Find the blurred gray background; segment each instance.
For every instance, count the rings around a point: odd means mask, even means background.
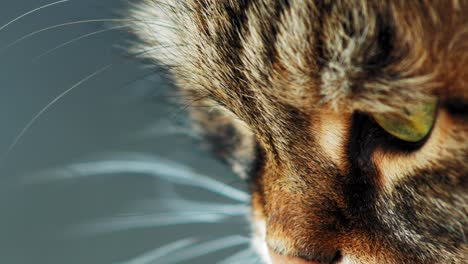
[[[179,263],[215,263],[247,247],[237,235],[245,236],[250,231],[244,215],[228,217],[221,210],[208,214],[196,206],[182,205],[171,216],[191,218],[183,213],[195,209],[194,216],[211,216],[219,220],[199,220],[206,223],[158,226],[159,216],[176,207],[165,202],[182,198],[192,201],[237,204],[241,203],[201,188],[175,185],[165,180],[158,180],[158,169],[185,166],[194,172],[241,189],[245,188],[225,165],[218,162],[200,143],[187,124],[184,104],[178,101],[169,77],[161,67],[144,65],[142,61],[126,55],[123,48],[133,38],[123,30],[105,30],[113,26],[103,21],[56,26],[75,21],[119,18],[119,14],[130,2],[115,0],[70,0],[33,12],[0,30],[0,149],[2,158],[0,168],[0,263],[12,264],[29,263],[52,264],[59,263],[170,263],[185,255],[194,257]],[[53,0],[2,0],[0,7],[0,28],[22,14],[53,2]],[[197,238],[196,248],[189,246],[166,257],[155,260],[141,258],[133,262],[129,261],[168,244],[177,247],[187,242],[169,244],[184,238]],[[112,173],[90,173],[90,177],[80,177],[70,166],[86,163],[91,170],[94,165],[113,159],[120,161]],[[71,87],[75,87],[38,117],[7,154],[8,149],[31,119],[56,97]],[[199,257],[195,256],[215,249],[213,245],[203,243],[215,240],[215,245],[224,245],[228,248]],[[125,161],[136,161],[136,168],[125,169]],[[85,78],[109,64],[113,65],[89,79]],[[148,165],[152,171],[138,171]],[[159,159],[171,160],[172,164]],[[248,263],[239,259],[238,263]]]

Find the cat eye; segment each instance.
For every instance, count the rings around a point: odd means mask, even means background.
[[[409,142],[418,142],[425,138],[429,133],[435,120],[437,105],[437,99],[433,99],[427,102],[414,105],[411,109],[400,115],[394,114],[372,114],[375,120],[386,132],[399,139]]]

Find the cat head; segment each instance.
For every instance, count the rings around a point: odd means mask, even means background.
[[[194,122],[215,151],[243,177],[250,182],[252,195],[253,241],[266,263],[449,263],[464,263],[468,254],[466,238],[468,203],[468,15],[468,3],[464,1],[366,1],[218,0],[154,1],[147,0],[135,7],[131,16],[143,50],[150,49],[146,56],[170,67],[181,90],[203,107],[193,107],[191,111]],[[405,137],[395,126],[412,129],[422,126],[424,133],[417,138]],[[425,118],[410,119],[421,109],[433,109],[425,112]]]

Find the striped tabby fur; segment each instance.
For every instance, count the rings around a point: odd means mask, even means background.
[[[139,38],[136,49],[149,51],[142,53],[147,57],[170,67],[180,89],[210,108],[192,108],[193,121],[203,133],[215,152],[251,183],[253,240],[265,263],[270,263],[270,253],[294,257],[291,263],[301,263],[300,258],[315,263],[468,263],[468,247],[466,239],[468,203],[468,0],[421,0],[417,1],[343,0],[143,0],[132,8],[130,16],[135,20],[134,32]],[[374,113],[388,112],[399,113],[433,97],[440,99],[437,119],[429,137],[420,144],[405,144],[390,137],[369,116]]]

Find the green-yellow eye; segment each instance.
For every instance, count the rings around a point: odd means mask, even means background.
[[[409,142],[418,142],[425,138],[430,131],[435,121],[437,105],[437,100],[434,99],[427,102],[414,105],[410,110],[401,115],[391,114],[372,114],[375,120],[385,131],[399,139]]]

